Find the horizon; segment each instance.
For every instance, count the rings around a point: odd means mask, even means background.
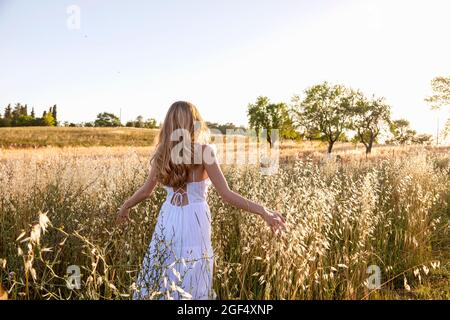
[[[268,96],[272,102],[290,102],[291,97],[322,81],[345,85],[361,90],[367,95],[384,96],[392,107],[393,119],[406,118],[419,133],[436,134],[438,118],[442,129],[447,115],[446,111],[433,112],[423,99],[431,92],[431,79],[450,74],[450,46],[446,40],[450,22],[446,17],[450,4],[445,1],[363,1],[343,0],[337,4],[329,0],[311,3],[307,1],[259,1],[216,3],[206,1],[158,3],[134,1],[133,5],[112,1],[45,1],[30,3],[24,0],[0,0],[0,35],[6,49],[0,53],[2,65],[0,108],[19,103],[34,107],[37,115],[56,103],[59,122],[92,122],[98,113],[107,112],[121,116],[122,123],[133,120],[139,115],[161,122],[170,104],[177,100],[187,100],[194,103],[207,121],[247,126],[247,105],[254,102],[259,95]],[[74,12],[67,11],[71,4],[80,8],[79,28],[69,28]]]

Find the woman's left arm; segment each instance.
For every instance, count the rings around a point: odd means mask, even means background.
[[[121,223],[129,219],[129,213],[130,209],[139,203],[149,198],[157,185],[156,172],[152,167],[150,170],[148,177],[144,184],[128,199],[125,201],[120,209],[116,219],[116,223]]]

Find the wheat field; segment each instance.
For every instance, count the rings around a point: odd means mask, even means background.
[[[6,127],[0,129],[0,148],[35,148],[52,146],[57,147],[78,146],[83,147],[106,146],[115,147],[125,145],[139,147],[146,146],[152,144],[156,135],[159,131],[155,129],[132,128],[126,127],[112,127],[108,128],[104,127]]]
[[[231,188],[249,198],[284,213],[289,227],[284,239],[278,242],[259,218],[224,204],[212,188],[209,195],[213,228],[213,245],[215,253],[214,288],[220,299],[450,299],[449,280],[450,155],[446,149],[410,147],[402,148],[376,148],[373,155],[366,159],[358,148],[344,147],[337,149],[338,159],[324,161],[322,149],[313,145],[290,145],[282,146],[282,162],[278,175],[262,176],[257,166],[224,166],[224,171]],[[137,206],[132,212],[132,221],[125,227],[115,227],[114,218],[120,205],[142,184],[147,175],[151,147],[66,147],[33,149],[0,149],[0,282],[9,299],[130,299],[144,254],[150,241],[159,208],[165,197],[165,191],[160,187],[149,200]],[[68,267],[78,265],[81,270],[81,285],[79,289],[68,289]],[[381,272],[381,288],[370,289],[368,269],[377,266]]]

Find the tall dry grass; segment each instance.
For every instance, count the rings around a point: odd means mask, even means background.
[[[232,189],[285,214],[289,227],[285,240],[277,242],[259,218],[223,204],[213,189],[208,199],[213,217],[213,245],[216,256],[214,279],[215,290],[221,299],[347,299],[382,298],[385,291],[397,289],[408,290],[423,282],[432,268],[438,269],[444,262],[436,260],[433,251],[449,235],[450,155],[423,149],[412,149],[372,156],[369,160],[345,154],[337,161],[323,161],[311,154],[283,164],[278,174],[273,176],[261,176],[257,167],[225,167],[225,173]],[[0,280],[12,299],[129,299],[133,291],[137,274],[152,234],[159,208],[165,198],[165,192],[159,187],[151,199],[133,209],[131,223],[123,229],[115,227],[113,221],[118,208],[143,182],[148,172],[148,149],[118,148],[52,148],[36,150],[4,150],[0,157]],[[72,265],[81,266],[82,283],[80,290],[69,290],[66,285],[67,268]],[[367,270],[370,265],[378,265],[382,273],[382,290],[369,290],[366,285],[368,277]]]

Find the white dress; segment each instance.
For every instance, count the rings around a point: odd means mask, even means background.
[[[134,299],[183,299],[206,300],[216,299],[216,295],[212,287],[213,264],[214,258],[211,242],[211,215],[209,207],[206,201],[208,189],[211,183],[209,178],[203,181],[186,183],[186,187],[178,190],[166,186],[167,197],[160,211],[152,239],[144,259],[136,284]]]

